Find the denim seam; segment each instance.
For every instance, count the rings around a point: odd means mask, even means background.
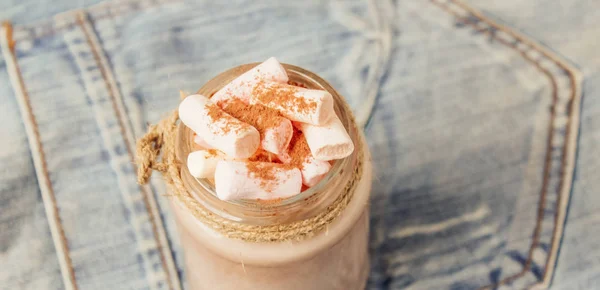
[[[138,205],[142,205],[145,210],[144,197],[138,185],[133,183],[127,172],[126,166],[131,166],[131,157],[127,153],[121,154],[117,148],[127,148],[126,138],[123,134],[114,104],[111,100],[111,91],[104,79],[105,72],[98,66],[97,55],[89,43],[88,30],[78,21],[78,25],[62,34],[68,51],[72,54],[75,64],[80,70],[79,74],[85,92],[84,96],[88,98],[95,115],[95,119],[103,141],[103,145],[110,159],[110,166],[117,178],[118,190],[121,194],[124,208],[130,213],[128,221],[136,241],[137,253],[141,258],[141,266],[145,274],[146,281],[150,281],[149,289],[155,289],[157,285],[165,280],[164,266],[158,270],[154,270],[151,259],[153,251],[159,252],[158,243],[154,237],[145,237],[144,233],[151,232],[152,221],[148,212],[137,212]],[[72,17],[79,19],[77,12]],[[93,89],[105,87],[103,90]]]
[[[577,143],[577,129],[579,117],[579,104],[581,97],[581,72],[554,53],[543,47],[522,34],[492,20],[479,11],[457,0],[429,0],[434,4],[456,17],[458,21],[471,26],[481,35],[488,35],[492,39],[501,43],[521,54],[525,60],[534,65],[537,69],[548,77],[552,85],[552,108],[548,139],[545,157],[543,181],[538,208],[536,223],[528,256],[522,271],[505,278],[497,283],[481,287],[485,289],[492,289],[511,282],[524,276],[531,268],[534,250],[538,246],[544,218],[544,206],[546,202],[551,167],[553,138],[555,133],[555,127],[558,98],[557,77],[540,63],[540,59],[535,59],[528,55],[527,51],[537,51],[541,56],[550,61],[569,76],[571,92],[567,105],[567,120],[564,145],[562,149],[560,179],[558,187],[558,198],[556,203],[551,247],[547,256],[542,280],[529,285],[528,288],[537,287],[548,287],[554,270],[550,266],[556,258],[556,252],[562,231],[562,225],[559,221],[564,220],[568,197],[571,186],[574,166],[574,154]],[[495,35],[494,30],[504,31],[516,41],[510,42]],[[457,8],[468,14],[466,17],[455,10]],[[478,27],[478,23],[473,18],[485,24],[484,27]]]
[[[17,99],[26,131],[29,144],[36,173],[38,185],[40,189],[51,234],[55,248],[61,271],[62,279],[66,289],[73,290],[78,290],[74,269],[69,252],[68,241],[65,234],[56,200],[56,196],[50,179],[46,156],[39,131],[37,120],[33,112],[30,99],[19,67],[14,49],[14,41],[11,36],[12,27],[7,23],[2,26],[0,38],[0,47],[3,53],[11,83]]]
[[[81,11],[77,16],[77,22],[83,31],[88,43],[106,86],[120,128],[120,132],[125,140],[126,148],[132,162],[135,162],[134,151],[135,153],[135,140],[131,126],[125,119],[126,112],[123,104],[123,100],[111,70],[100,46],[98,40],[85,12]],[[140,189],[143,197],[144,204],[149,215],[154,237],[157,243],[163,268],[166,274],[170,289],[179,289],[179,284],[177,277],[173,258],[170,254],[171,250],[167,241],[166,234],[160,216],[156,200],[148,185],[140,185]]]
[[[88,99],[94,114],[94,118],[102,141],[102,145],[110,160],[109,165],[116,177],[117,189],[121,196],[124,209],[128,212],[127,227],[132,232],[137,250],[136,254],[140,257],[139,266],[143,270],[145,281],[151,281],[148,288],[155,289],[156,284],[162,282],[161,278],[162,272],[157,274],[152,265],[151,256],[153,252],[158,250],[158,244],[154,238],[147,237],[145,233],[151,232],[151,221],[147,211],[138,212],[138,208],[144,208],[143,195],[139,190],[139,186],[132,181],[127,172],[127,167],[132,166],[130,156],[117,148],[126,148],[126,140],[122,133],[122,128],[119,123],[114,105],[111,99],[110,90],[106,85],[104,77],[105,72],[98,66],[97,57],[91,46],[84,27],[75,26],[63,33],[64,42],[74,61],[75,65],[79,70],[78,76],[81,81],[84,92],[82,96]]]

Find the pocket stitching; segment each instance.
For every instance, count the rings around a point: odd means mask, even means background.
[[[507,277],[496,283],[481,287],[481,289],[492,289],[512,282],[524,276],[532,267],[534,249],[539,246],[544,216],[544,206],[547,198],[552,158],[551,148],[555,131],[554,124],[557,117],[556,106],[559,100],[556,76],[541,65],[540,61],[527,55],[527,49],[532,49],[562,69],[569,77],[571,92],[567,106],[567,123],[565,127],[565,140],[561,154],[561,177],[559,182],[551,242],[551,246],[547,257],[542,280],[527,286],[529,288],[538,285],[548,286],[553,275],[554,267],[550,267],[550,261],[557,258],[560,239],[563,233],[562,229],[565,218],[565,212],[568,205],[568,198],[572,184],[572,175],[574,168],[575,149],[577,148],[577,129],[579,117],[579,104],[581,97],[581,73],[575,68],[551,52],[545,49],[535,42],[509,28],[499,24],[484,15],[479,11],[458,0],[430,0],[430,2],[455,17],[459,21],[470,26],[482,35],[489,34],[490,39],[497,41],[521,54],[524,59],[534,65],[537,69],[548,77],[552,85],[552,107],[545,156],[543,180],[537,212],[537,216],[531,245],[528,252],[528,256],[521,271]],[[493,30],[500,30],[510,35],[516,41],[512,43],[496,36]],[[468,13],[468,17],[458,14],[453,8],[461,9]],[[486,27],[478,27],[478,23],[470,19],[475,18],[487,25]],[[525,48],[518,48],[519,43],[525,44]]]

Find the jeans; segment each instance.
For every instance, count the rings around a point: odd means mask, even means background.
[[[596,190],[600,146],[598,108],[600,53],[596,45],[599,4],[585,1],[471,1],[469,5],[449,0],[415,1],[362,0],[340,1],[199,1],[188,3],[159,0],[106,1],[87,7],[33,20],[24,12],[14,17],[30,24],[14,24],[11,38],[3,27],[0,64],[1,147],[0,164],[0,289],[185,289],[182,255],[164,184],[157,173],[149,186],[138,186],[134,164],[135,140],[144,134],[147,124],[156,122],[177,107],[179,91],[194,92],[211,77],[235,65],[277,57],[280,61],[307,68],[331,82],[347,99],[365,129],[375,168],[371,214],[371,274],[367,289],[519,289],[552,286],[557,289],[590,289],[600,284],[597,240],[599,199]],[[51,14],[71,4],[59,0]]]

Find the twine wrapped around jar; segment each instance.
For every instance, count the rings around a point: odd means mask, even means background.
[[[138,183],[143,184],[148,182],[153,170],[160,171],[164,177],[172,197],[177,199],[190,210],[197,219],[219,233],[229,238],[238,239],[250,242],[272,242],[299,241],[313,236],[326,229],[328,225],[340,216],[352,198],[362,175],[363,167],[364,150],[362,142],[355,144],[357,160],[354,165],[352,176],[338,197],[325,210],[314,216],[306,219],[285,224],[275,225],[252,225],[235,222],[219,216],[209,211],[187,191],[181,176],[181,164],[176,157],[177,126],[179,121],[178,113],[175,111],[155,125],[150,126],[147,133],[137,142],[137,149]],[[350,116],[352,130],[356,130],[356,125],[352,116]]]

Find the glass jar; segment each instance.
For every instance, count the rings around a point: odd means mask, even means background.
[[[183,202],[179,199],[171,199],[185,256],[187,278],[189,289],[222,289],[226,290],[257,289],[265,290],[276,289],[317,289],[336,290],[364,289],[369,270],[368,245],[368,203],[371,187],[371,167],[370,156],[361,131],[355,125],[345,101],[325,80],[310,72],[298,67],[284,64],[291,83],[298,84],[310,88],[327,90],[334,96],[336,113],[346,128],[355,145],[355,151],[347,158],[335,161],[329,174],[318,184],[296,196],[275,202],[253,201],[221,201],[215,196],[213,184],[208,181],[192,177],[186,166],[187,155],[194,150],[193,132],[180,122],[177,131],[176,156],[181,165],[181,178],[188,192],[197,203]],[[194,215],[195,207],[200,207],[211,216],[218,217],[224,226],[234,224],[241,226],[282,226],[311,218],[331,209],[348,187],[352,181],[353,194],[341,212],[316,233],[306,232],[289,239],[261,238],[261,233],[250,233],[250,240],[245,234],[234,235],[213,223],[209,224]],[[226,71],[207,82],[197,93],[210,96],[232,80],[258,64],[247,64]]]

